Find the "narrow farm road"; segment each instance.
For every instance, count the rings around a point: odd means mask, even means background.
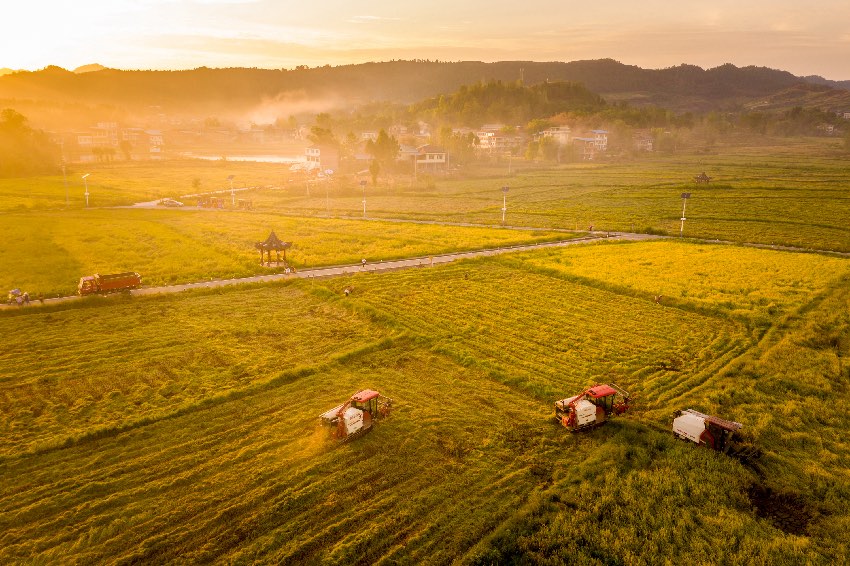
[[[480,257],[538,249],[580,244],[602,240],[647,240],[660,238],[656,236],[641,234],[609,234],[602,232],[585,237],[562,241],[520,245],[445,254],[423,257],[417,257],[395,260],[309,269],[287,274],[274,274],[222,280],[216,280],[168,286],[143,288],[132,291],[132,295],[143,295],[178,292],[200,288],[213,288],[238,284],[268,282],[299,278],[303,279],[335,277],[367,272],[376,273],[413,268],[429,267],[447,263],[462,259]]]
[[[365,272],[378,273],[403,269],[429,267],[464,259],[547,248],[568,246],[603,240],[636,241],[658,239],[662,237],[643,234],[597,232],[587,236],[568,240],[502,247],[386,261],[325,267],[301,270],[295,273],[259,275],[249,277],[203,281],[191,283],[137,289],[130,292],[134,296],[176,293],[192,289],[213,288],[250,283],[260,283],[299,278],[304,279],[335,277]],[[81,299],[77,296],[68,296],[43,300],[43,305],[53,305]],[[20,307],[13,305],[1,304],[0,309],[15,309]],[[29,306],[39,306],[38,302],[32,302]]]

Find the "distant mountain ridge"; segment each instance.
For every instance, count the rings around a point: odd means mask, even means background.
[[[506,61],[493,63],[474,62],[393,61],[340,66],[276,70],[249,68],[201,68],[184,71],[125,71],[105,68],[92,72],[73,72],[53,66],[34,72],[16,72],[0,77],[0,99],[19,99],[104,104],[136,110],[155,107],[164,112],[180,112],[200,115],[231,109],[248,109],[271,101],[310,100],[324,99],[338,107],[350,107],[370,101],[387,101],[406,104],[456,91],[460,86],[491,80],[510,82],[522,79],[527,86],[555,80],[581,82],[590,90],[603,96],[610,102],[625,101],[635,105],[655,105],[681,112],[738,109],[801,84],[818,83],[823,88],[836,89],[848,81],[828,81],[819,77],[800,78],[786,71],[750,66],[740,68],[728,63],[709,70],[686,64],[664,69],[645,69],[608,59],[565,62]],[[842,106],[841,96],[821,98]]]

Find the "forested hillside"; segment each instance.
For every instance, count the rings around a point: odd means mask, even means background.
[[[396,61],[342,66],[272,70],[249,68],[216,69],[202,68],[185,71],[125,71],[110,69],[79,74],[53,66],[36,72],[19,72],[0,77],[0,99],[46,100],[114,105],[134,109],[143,109],[155,106],[166,112],[185,112],[202,113],[221,108],[250,108],[265,102],[279,100],[314,100],[324,98],[339,106],[351,106],[374,100],[409,103],[457,90],[463,85],[494,80],[511,83],[521,79],[527,86],[559,81],[578,82],[609,100],[624,100],[634,104],[659,105],[678,111],[723,110],[757,98],[772,95],[804,80],[787,72],[759,67],[738,68],[730,64],[706,70],[688,64],[659,70],[649,70],[608,59],[570,62],[539,62],[517,61],[491,63],[473,62]]]

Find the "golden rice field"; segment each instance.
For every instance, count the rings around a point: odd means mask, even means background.
[[[672,240],[655,242],[613,243],[605,242],[599,245],[575,247],[569,250],[546,251],[507,260],[577,281],[601,282],[622,292],[658,300],[663,304],[674,304],[712,311],[722,311],[728,315],[746,318],[763,318],[792,311],[809,298],[822,293],[847,273],[847,259],[823,255],[780,252],[767,253],[760,249],[729,245],[695,245]]]
[[[272,269],[260,266],[254,243],[265,240],[272,230],[283,240],[293,244],[286,256],[296,268],[359,263],[364,258],[372,262],[456,251],[571,238],[575,235],[548,231],[511,230],[483,227],[463,227],[385,222],[365,222],[291,217],[268,213],[197,210],[96,209],[92,210],[24,212],[5,214],[0,225],[0,289],[22,288],[34,296],[38,293],[66,295],[75,292],[80,277],[94,273],[139,272],[145,285],[155,286],[219,278],[232,278],[281,271],[283,267]]]
[[[646,564],[661,561],[717,564],[844,564],[850,555],[844,535],[850,523],[850,444],[846,439],[850,344],[850,259],[689,243],[652,242],[539,251],[413,270],[156,297],[135,297],[0,313],[0,333],[26,346],[0,352],[0,431],[11,440],[0,457],[0,561],[5,563],[188,562],[493,564],[498,563]],[[673,409],[690,407],[740,421],[764,454],[756,468],[673,439],[668,427]],[[552,402],[596,381],[615,381],[636,395],[635,411],[586,434],[569,434],[551,418]],[[336,446],[318,426],[318,415],[362,387],[374,387],[395,400],[394,413],[367,436]],[[705,269],[686,296],[655,304],[656,286],[668,284],[660,269],[683,275]],[[763,295],[778,307],[770,312],[748,294],[743,269],[728,269],[731,251],[742,251]]]

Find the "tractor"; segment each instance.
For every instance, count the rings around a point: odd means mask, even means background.
[[[322,423],[331,428],[331,433],[334,438],[343,442],[347,442],[365,434],[371,430],[374,422],[379,419],[389,415],[392,404],[392,400],[371,389],[365,389],[356,393],[346,402],[324,413],[320,416]]]
[[[588,429],[602,424],[611,417],[623,414],[630,408],[630,395],[615,384],[599,384],[587,389],[575,396],[555,402],[555,420],[572,432]]]

